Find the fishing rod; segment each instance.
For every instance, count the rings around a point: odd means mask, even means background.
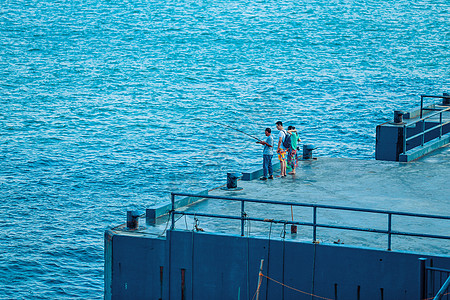
[[[244,134],[258,141],[263,142],[262,140],[241,130],[236,128],[229,125],[214,121],[208,120],[199,119],[206,122],[210,122],[216,124],[229,128]]]
[[[234,130],[244,134],[252,138],[257,140],[258,141],[263,142],[262,140],[241,130],[226,124],[221,123],[216,121],[200,119],[201,118],[196,118],[199,120],[206,122],[208,122],[220,125]],[[300,131],[303,133],[308,132],[315,130],[318,128],[308,128],[310,129]]]

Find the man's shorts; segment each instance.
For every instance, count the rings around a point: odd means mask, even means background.
[[[278,154],[278,159],[281,161],[279,162],[284,161],[286,160],[286,150],[280,149],[280,150]]]

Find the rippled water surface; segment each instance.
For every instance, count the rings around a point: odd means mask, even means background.
[[[303,141],[318,146],[318,156],[374,158],[375,125],[390,120],[394,109],[408,110],[418,105],[420,94],[439,94],[450,89],[450,3],[446,0],[353,1],[319,0],[295,1],[151,1],[90,0],[84,1],[23,1],[3,0],[0,9],[0,299],[103,298],[103,233],[105,228],[123,222],[129,209],[144,211],[146,207],[167,200],[169,191],[197,191],[222,184],[228,171],[254,168],[261,163],[261,149],[249,137],[204,120],[221,122],[261,137],[266,126],[275,129],[274,122],[281,120],[300,129]]]

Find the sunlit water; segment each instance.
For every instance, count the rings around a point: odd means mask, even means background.
[[[317,155],[374,159],[375,126],[391,119],[394,109],[410,109],[417,106],[421,94],[439,94],[450,89],[450,5],[448,0],[408,1],[331,1],[327,0],[297,1],[99,1],[18,1],[2,0],[0,11],[0,299],[103,298],[103,233],[105,228],[123,222],[129,209],[141,210],[167,199],[170,191],[197,191],[224,183],[226,172],[253,168],[261,165],[261,149],[251,138],[208,121],[222,122],[262,138],[265,126],[275,129],[274,122],[281,120],[300,129],[303,141],[318,146]]]

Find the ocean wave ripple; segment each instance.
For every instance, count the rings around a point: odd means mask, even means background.
[[[423,1],[266,1],[98,1],[6,1],[0,6],[0,104],[0,198],[0,299],[103,298],[103,230],[124,221],[126,210],[141,210],[167,200],[170,191],[198,191],[223,184],[228,171],[251,169],[261,164],[261,148],[246,136],[210,122],[222,122],[262,138],[265,126],[273,128],[276,121],[281,120],[300,129],[303,142],[317,145],[317,156],[374,158],[375,125],[391,120],[393,109],[410,109],[417,106],[420,94],[440,94],[450,87],[449,6],[447,0]]]

